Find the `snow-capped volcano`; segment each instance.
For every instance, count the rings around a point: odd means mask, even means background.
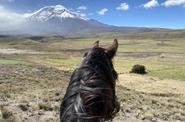
[[[73,12],[64,7],[65,6],[59,5],[55,5],[57,6],[48,6],[44,7],[33,13],[27,14],[25,14],[25,17],[30,20],[33,21],[35,21],[44,22],[49,20],[55,18],[62,20],[66,18],[80,19],[84,20],[88,20],[89,19],[83,16],[82,15],[81,13]]]
[[[69,35],[77,33],[84,31],[97,29],[108,26],[95,20],[89,19],[87,17],[83,16],[84,14],[76,12],[71,11],[65,7],[61,5],[57,5],[55,6],[47,6],[42,8],[38,10],[33,13],[25,14],[25,19],[27,23],[28,27],[26,30],[29,31],[28,33],[42,34],[55,33],[62,35]]]
[[[72,11],[61,5],[57,5],[55,6],[47,6],[40,9],[32,13],[30,13],[24,14],[24,22],[23,20],[20,24],[19,22],[19,28],[14,31],[15,32],[19,34],[19,33],[23,33],[35,35],[47,35],[54,34],[66,36],[71,35],[78,35],[82,33],[83,34],[91,31],[95,32],[105,30],[110,27],[107,25],[92,19],[88,19],[87,17],[83,16],[85,14],[81,13]]]

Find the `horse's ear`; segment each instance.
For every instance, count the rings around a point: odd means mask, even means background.
[[[93,44],[93,48],[99,47],[99,40],[98,40]]]
[[[109,57],[112,59],[115,55],[117,51],[118,46],[118,42],[117,39],[114,39],[114,41],[112,45],[106,49],[106,51]]]

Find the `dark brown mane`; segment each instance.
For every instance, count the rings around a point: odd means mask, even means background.
[[[112,60],[114,54],[110,54],[109,51],[114,51],[112,50],[107,50],[96,45],[86,54],[82,63],[73,73],[71,77],[70,82],[63,100],[61,105],[60,118],[61,122],[101,122],[113,119],[114,115],[119,111],[119,106],[115,93],[115,81],[117,78],[117,74],[113,67]],[[117,49],[116,47],[115,52]]]

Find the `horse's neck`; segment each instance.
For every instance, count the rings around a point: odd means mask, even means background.
[[[68,99],[68,100],[73,102],[69,103],[70,104],[68,108],[66,108],[63,114],[65,114],[62,117],[61,122],[102,122],[101,119],[98,118],[93,116],[94,115],[88,115],[85,110],[85,107],[84,107],[82,99],[81,100],[80,94],[76,94],[76,96],[71,98],[72,99]]]

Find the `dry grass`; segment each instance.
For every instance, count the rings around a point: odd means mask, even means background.
[[[127,88],[135,90],[141,92],[155,94],[153,93],[164,94],[180,94],[185,95],[185,83],[184,81],[176,80],[168,80],[170,79],[161,80],[155,77],[145,76],[145,75],[127,74],[120,74],[118,84],[121,85],[126,86]]]

